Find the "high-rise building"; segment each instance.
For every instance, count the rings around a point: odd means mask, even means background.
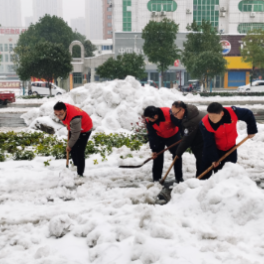
[[[86,22],[85,18],[81,17],[73,19],[71,19],[71,27],[73,31],[76,31],[83,35],[87,34],[86,33],[85,26]]]
[[[214,27],[221,33],[233,34],[246,33],[249,29],[260,28],[264,28],[264,1],[254,0],[186,0],[112,0],[113,4],[113,32],[141,32],[142,30],[150,20],[160,21],[161,19],[166,17],[175,21],[179,26],[179,32],[186,32],[186,27],[195,20],[199,23],[201,23],[203,19],[210,21],[213,27]]]
[[[0,0],[0,23],[2,27],[20,27],[22,26],[21,15],[21,4],[20,0]]]
[[[113,35],[112,20],[112,0],[102,0],[103,2],[103,39],[112,39]]]
[[[90,40],[98,40],[103,39],[103,9],[102,4],[103,4],[102,0],[86,0],[85,3],[85,9],[86,29],[86,37]]]
[[[34,24],[34,17],[32,16],[30,17],[25,17],[25,27],[27,28],[32,24]]]
[[[62,2],[62,0],[33,0],[33,14],[34,22],[36,23],[39,19],[41,17],[45,16],[45,14],[48,14],[52,16],[54,15],[59,17],[63,17]]]

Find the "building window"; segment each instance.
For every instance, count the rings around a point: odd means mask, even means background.
[[[132,17],[131,6],[131,0],[123,0],[123,31],[130,31],[132,30],[131,15]]]
[[[241,1],[238,6],[238,7],[241,12],[264,12],[264,1],[244,0],[246,1]]]
[[[13,44],[9,44],[9,52],[12,52],[13,50]]]
[[[107,31],[107,33],[108,35],[112,35],[112,31]]]
[[[264,23],[242,23],[238,25],[238,31],[240,34],[244,34],[242,33],[246,34],[249,31],[257,29],[261,29],[264,30]]]
[[[74,84],[82,84],[82,80],[83,82],[82,78],[83,79],[82,73],[73,73],[73,80]]]
[[[168,12],[172,12],[176,11],[177,7],[177,3],[173,0],[152,0],[148,2],[147,6],[149,11],[154,11],[159,12],[163,11]]]
[[[109,15],[108,14],[107,19],[112,19],[112,17],[113,16]]]
[[[4,51],[7,52],[8,52],[8,44],[4,44]]]
[[[212,26],[218,28],[219,22],[219,0],[193,0],[193,20],[195,20],[199,26],[200,24],[201,26],[202,20],[210,21]]]
[[[9,62],[9,55],[7,54],[5,54],[5,62]]]
[[[112,11],[112,7],[108,7],[107,10],[108,11]]]
[[[0,44],[0,52],[3,52],[3,44]]]
[[[10,73],[14,72],[14,68],[13,65],[7,65],[7,71]]]
[[[109,5],[112,1],[113,0],[107,0],[107,2]]]
[[[112,50],[113,48],[113,46],[111,45],[104,45],[103,47],[102,45],[102,50]],[[109,32],[111,32],[110,30]]]
[[[108,28],[109,27],[112,27],[112,24],[111,23],[107,23]]]
[[[3,62],[3,55],[0,54],[0,62]]]

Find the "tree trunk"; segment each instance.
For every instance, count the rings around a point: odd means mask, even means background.
[[[161,87],[163,87],[163,76],[164,72],[162,70],[161,75]]]
[[[252,70],[252,74],[250,80],[250,86],[252,86],[252,82],[253,80],[255,67],[253,65]]]

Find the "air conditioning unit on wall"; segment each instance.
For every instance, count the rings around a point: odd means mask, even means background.
[[[157,13],[155,12],[157,11],[152,11],[151,16],[154,17],[155,17]]]
[[[166,16],[166,11],[161,11],[160,15],[162,16]]]
[[[226,15],[226,13],[224,12],[222,13],[220,13],[220,17],[225,17]]]
[[[192,14],[192,13],[190,9],[186,9],[186,14]]]
[[[251,12],[250,15],[251,18],[254,18],[255,16],[255,12]]]
[[[220,10],[222,12],[226,12],[227,11],[225,7],[221,7]]]

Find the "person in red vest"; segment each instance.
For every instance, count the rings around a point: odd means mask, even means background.
[[[203,157],[203,172],[212,165],[214,165],[214,172],[216,172],[223,167],[226,162],[237,163],[237,150],[234,151],[219,164],[217,161],[227,152],[236,145],[236,139],[238,135],[237,130],[237,124],[238,120],[246,121],[247,125],[247,132],[250,139],[258,132],[256,122],[253,113],[249,109],[236,107],[235,106],[229,107],[223,107],[220,103],[214,102],[208,106],[207,110],[208,114],[202,119],[199,125],[200,129],[202,133],[204,142]],[[207,179],[211,176],[212,172],[208,172],[202,179]]]
[[[85,150],[87,143],[92,131],[93,125],[92,120],[88,114],[84,111],[76,106],[61,102],[57,102],[54,107],[54,113],[62,122],[67,128],[70,134],[70,138],[67,145],[66,151],[71,153],[71,155],[74,165],[77,166],[77,172],[80,177],[83,177],[85,166]]]
[[[157,153],[163,150],[165,146],[169,146],[176,142],[180,140],[179,128],[172,123],[170,113],[170,108],[168,107],[158,108],[154,106],[148,106],[144,111],[144,115],[148,132],[149,143],[153,153],[153,158],[154,158],[152,171],[153,175],[153,181],[160,181],[162,174],[164,157],[163,154],[157,156]],[[183,181],[182,174],[182,161],[181,157],[174,163],[174,169],[176,181],[178,183]],[[177,145],[169,149],[174,158],[176,154]]]

